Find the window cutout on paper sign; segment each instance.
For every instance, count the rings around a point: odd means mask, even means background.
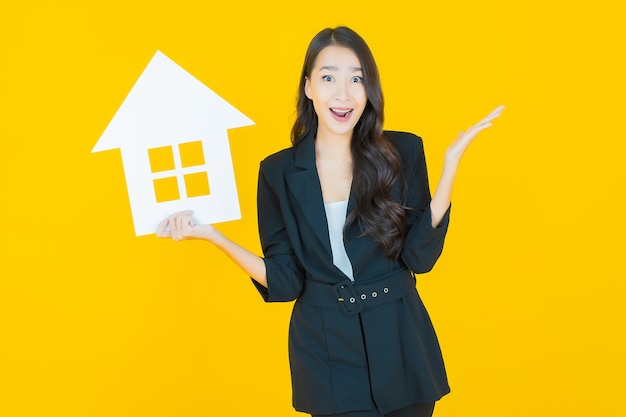
[[[179,148],[181,160],[182,167],[187,167],[205,165],[204,154],[201,140],[195,142],[191,142],[183,143],[179,144]]]
[[[172,170],[176,169],[175,168],[174,158],[172,148],[171,146],[166,146],[164,147],[154,148],[148,149],[150,163],[152,173]]]
[[[153,180],[154,188],[155,192],[156,200],[159,203],[168,201],[179,200],[180,196],[177,179],[176,177],[167,177]]]
[[[191,197],[205,196],[210,194],[210,191],[208,179],[207,172],[199,172],[195,173],[189,174],[184,175],[184,180],[188,198]]]

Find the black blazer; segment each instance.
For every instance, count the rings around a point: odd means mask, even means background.
[[[293,405],[297,410],[313,414],[329,414],[376,409],[382,414],[417,403],[433,402],[450,391],[438,342],[430,320],[415,288],[414,273],[424,273],[430,271],[441,253],[449,221],[449,210],[436,230],[432,228],[429,204],[431,198],[422,141],[415,135],[399,132],[384,132],[398,149],[402,159],[402,174],[407,182],[407,192],[401,195],[401,181],[397,181],[393,193],[407,208],[405,245],[398,260],[386,259],[382,246],[367,237],[359,237],[362,232],[357,222],[353,222],[344,232],[346,251],[353,267],[357,301],[360,288],[368,288],[392,275],[405,274],[411,288],[392,301],[365,308],[357,314],[349,314],[341,309],[336,297],[310,302],[313,288],[329,288],[332,295],[336,284],[349,282],[347,277],[333,264],[331,247],[321,189],[316,167],[314,137],[306,137],[297,145],[270,156],[261,162],[258,187],[258,219],[260,236],[267,273],[268,289],[254,282],[266,302],[297,300],[293,309],[289,335],[289,348],[293,393]],[[348,204],[348,213],[356,206],[355,196],[351,193]],[[382,288],[367,295],[383,294]]]

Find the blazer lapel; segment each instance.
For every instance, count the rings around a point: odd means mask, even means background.
[[[328,255],[332,257],[327,222],[320,183],[316,167],[314,137],[310,135],[302,140],[296,147],[295,158],[294,162],[295,166],[299,170],[291,172],[285,174],[287,184],[290,191],[297,202],[305,220],[309,223],[316,237],[324,247]]]

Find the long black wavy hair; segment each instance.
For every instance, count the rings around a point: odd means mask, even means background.
[[[349,48],[359,58],[363,74],[363,81],[367,97],[367,104],[361,117],[354,128],[351,144],[353,167],[352,191],[358,199],[357,208],[347,215],[346,226],[356,220],[363,231],[362,236],[369,236],[383,246],[387,257],[397,259],[404,243],[404,235],[403,218],[407,215],[401,203],[392,199],[391,191],[401,172],[400,157],[396,148],[383,135],[384,102],[378,70],[370,49],[362,37],[350,28],[340,27],[324,29],[313,38],[308,47],[303,66],[297,96],[296,120],[291,131],[292,145],[297,145],[306,135],[317,133],[318,121],[312,102],[305,95],[305,78],[310,77],[317,57],[324,48],[331,45]]]

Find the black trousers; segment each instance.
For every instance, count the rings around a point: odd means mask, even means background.
[[[374,410],[368,411],[362,411],[331,415],[312,415],[312,417],[328,417],[332,416],[337,417],[431,417],[434,411],[435,403],[421,404],[417,404],[382,415]]]

